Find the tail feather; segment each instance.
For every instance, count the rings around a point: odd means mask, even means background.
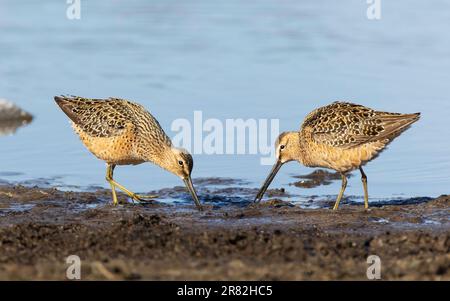
[[[61,109],[73,122],[77,124],[80,120],[78,115],[74,113],[73,109],[75,97],[63,96],[55,96],[54,99],[55,101]]]
[[[402,133],[410,127],[414,123],[420,119],[420,113],[415,113],[411,114],[389,114],[382,116],[378,117],[382,120],[383,127],[385,128],[381,135],[378,139],[387,139],[391,141]]]

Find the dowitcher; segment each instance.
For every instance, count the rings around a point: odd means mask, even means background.
[[[155,118],[141,105],[127,100],[115,98],[103,99],[90,99],[73,96],[56,96],[55,101],[67,116],[71,119],[73,128],[89,151],[97,157],[107,163],[106,179],[111,187],[114,206],[118,203],[115,188],[120,189],[134,200],[143,201],[154,196],[142,196],[132,192],[113,179],[113,172],[116,165],[135,165],[147,162],[151,162],[180,177],[184,182],[198,208],[202,209],[191,179],[191,174],[193,167],[193,158],[186,150],[173,147],[171,141]]]
[[[268,187],[283,164],[294,160],[308,167],[321,167],[335,170],[341,174],[342,180],[342,185],[333,209],[337,209],[342,198],[347,185],[347,179],[346,174],[356,169],[360,169],[364,192],[365,209],[368,209],[368,198],[367,177],[362,168],[365,164],[379,155],[391,141],[407,129],[420,118],[420,113],[408,114],[393,113],[374,110],[361,105],[345,102],[335,102],[329,105],[316,109],[307,115],[299,131],[281,133],[276,141],[276,156],[277,160],[270,173],[256,197],[255,202],[260,201]]]

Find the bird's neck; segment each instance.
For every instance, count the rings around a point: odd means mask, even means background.
[[[296,147],[292,148],[292,152],[291,157],[293,160],[297,161],[302,164],[303,164],[305,155],[304,148],[305,144],[303,143],[305,142],[302,136],[297,132],[293,132],[293,133],[290,139],[291,141]]]
[[[143,160],[147,162],[151,162],[163,168],[164,169],[168,170],[173,163],[174,159],[174,155],[172,150],[172,146],[165,143],[160,143],[156,148],[154,147],[145,149],[144,153],[142,154]]]
[[[307,136],[311,134],[310,133],[302,131],[301,131],[299,136],[298,134],[298,148],[296,148],[296,153],[295,155],[298,162],[305,166],[310,166],[310,161],[308,149],[309,145],[308,141],[310,141],[309,137]]]

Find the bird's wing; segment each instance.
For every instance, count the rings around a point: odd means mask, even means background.
[[[317,109],[309,114],[302,125],[302,129],[310,128],[314,141],[335,147],[346,148],[352,148],[371,141],[384,141],[387,143],[396,137],[405,130],[413,123],[419,119],[421,113],[411,114],[402,114],[376,111],[360,105],[344,102],[336,102],[327,106]]]
[[[109,137],[121,135],[126,128],[128,124],[131,124],[133,119],[133,113],[129,106],[129,102],[125,100],[112,98],[106,99],[91,99],[73,96],[56,96],[55,101],[69,118],[87,134],[94,137]]]

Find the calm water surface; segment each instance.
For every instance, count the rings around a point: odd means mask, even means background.
[[[383,1],[381,21],[369,21],[366,17],[367,1],[279,1],[275,0],[241,1],[82,1],[81,21],[69,21],[66,17],[66,1],[31,1],[0,0],[0,96],[15,102],[35,116],[33,123],[19,130],[15,136],[0,137],[0,179],[7,181],[23,181],[85,187],[96,185],[107,187],[104,179],[105,165],[87,152],[71,129],[66,117],[53,102],[53,95],[70,94],[92,97],[117,96],[139,101],[157,117],[170,136],[177,134],[170,130],[172,121],[178,118],[193,120],[193,110],[202,110],[204,117],[224,120],[228,118],[279,118],[281,131],[298,129],[305,115],[313,109],[336,100],[348,100],[383,110],[403,112],[422,112],[422,119],[392,144],[389,149],[366,167],[371,197],[420,196],[435,196],[449,192],[450,172],[450,145],[448,121],[450,110],[450,1]],[[251,187],[259,186],[271,167],[259,165],[260,155],[195,155],[194,177],[218,176],[240,178],[249,181]],[[117,168],[117,180],[137,191],[144,191],[183,184],[179,179],[150,164]],[[337,194],[340,183],[308,190],[291,188],[292,175],[310,173],[310,169],[292,163],[284,166],[272,187],[284,187],[304,195]],[[350,179],[348,193],[361,195],[362,189],[358,175]]]

